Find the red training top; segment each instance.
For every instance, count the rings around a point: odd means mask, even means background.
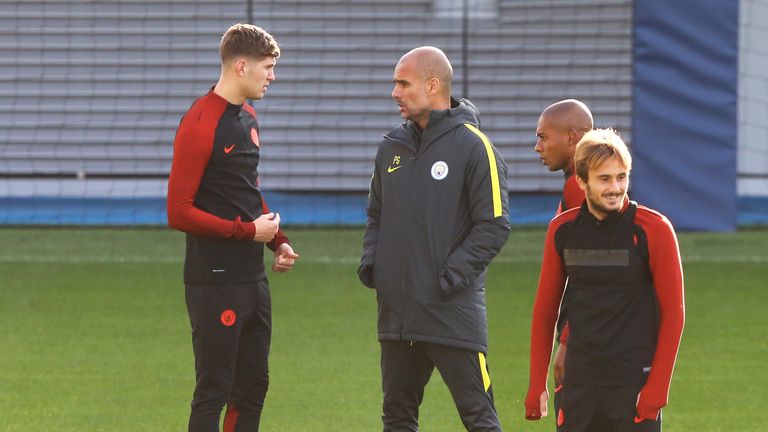
[[[533,314],[531,337],[531,364],[529,388],[526,400],[526,417],[533,420],[540,417],[539,397],[546,389],[547,372],[552,348],[552,338],[566,279],[570,291],[568,307],[570,334],[565,376],[566,385],[612,386],[621,385],[644,385],[637,407],[639,418],[655,419],[660,409],[666,405],[670,383],[684,323],[684,293],[682,267],[675,233],[669,221],[661,214],[627,200],[621,213],[604,220],[597,220],[588,210],[585,202],[580,209],[572,209],[557,216],[549,225],[539,283]]]
[[[265,277],[263,258],[263,243],[253,241],[256,226],[251,222],[269,210],[258,185],[258,168],[260,143],[255,110],[248,104],[234,105],[212,91],[195,101],[181,121],[174,142],[174,153],[168,188],[167,206],[169,226],[187,233],[187,248],[185,264],[185,283],[224,283],[256,281]],[[273,251],[288,240],[280,229],[276,236],[267,244]]]

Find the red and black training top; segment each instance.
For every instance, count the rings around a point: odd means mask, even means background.
[[[565,283],[568,278],[568,314],[570,330],[564,385],[607,386],[644,385],[638,411],[655,412],[666,404],[669,386],[684,323],[683,275],[676,236],[670,222],[659,213],[626,200],[621,213],[605,220],[598,220],[589,212],[586,201],[579,209],[572,209],[557,216],[549,225],[539,283],[533,314],[531,341],[531,365],[529,391],[526,401],[527,416],[535,419],[539,408],[539,397],[546,388],[547,373],[552,347],[552,338]]]
[[[579,207],[585,199],[584,191],[580,188],[576,179],[576,175],[571,171],[564,171],[565,180],[561,199],[557,211],[557,215],[572,208]]]
[[[263,243],[252,241],[256,231],[252,221],[269,210],[258,185],[259,133],[255,110],[248,104],[234,105],[212,91],[195,101],[182,119],[175,138],[173,159],[168,188],[167,210],[169,226],[187,233],[184,281],[189,284],[210,284],[258,281],[266,276],[263,259]],[[280,230],[268,246],[273,250],[288,240]]]
[[[585,193],[579,186],[572,168],[571,170],[564,170],[565,181],[561,198],[556,215],[562,213],[572,208],[580,207],[585,198]],[[568,336],[569,330],[567,323],[567,299],[563,299],[557,324],[557,340],[562,344],[566,344]]]

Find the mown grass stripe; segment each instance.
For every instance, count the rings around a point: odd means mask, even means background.
[[[0,263],[15,264],[44,264],[48,263],[81,264],[101,263],[110,264],[147,264],[151,263],[168,264],[180,264],[184,262],[183,256],[175,257],[132,257],[128,256],[118,257],[76,256],[31,256],[27,255],[15,256],[0,256]],[[768,256],[683,256],[683,263],[768,263]],[[301,257],[298,263],[326,264],[333,265],[358,264],[360,258],[356,256],[323,256],[319,257]],[[503,256],[495,258],[493,263],[535,263],[540,262],[540,258],[520,256]],[[266,257],[268,263],[270,258]]]

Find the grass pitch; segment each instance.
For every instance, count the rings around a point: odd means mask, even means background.
[[[183,234],[164,229],[48,229],[0,228],[0,431],[185,431],[194,378],[192,348],[181,277],[184,242]],[[262,422],[263,431],[380,431],[380,392],[375,293],[358,283],[355,272],[361,247],[362,229],[292,230],[286,231],[302,258],[290,274],[270,274],[273,299],[273,342],[270,366],[272,378]],[[676,431],[764,431],[763,404],[768,398],[768,378],[764,371],[768,350],[763,313],[768,301],[768,231],[745,231],[732,234],[680,233],[686,280],[687,321],[665,418],[665,429]],[[488,278],[488,305],[490,340],[489,365],[497,406],[505,430],[550,431],[555,427],[551,417],[539,422],[525,422],[522,402],[527,386],[529,329],[544,230],[514,230],[503,252],[492,265]],[[427,390],[420,414],[422,431],[463,431],[447,390],[436,372]]]

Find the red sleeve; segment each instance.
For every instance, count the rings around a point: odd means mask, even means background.
[[[540,406],[540,395],[547,390],[546,383],[552,348],[552,344],[559,308],[565,285],[566,277],[563,263],[561,257],[555,248],[554,237],[559,227],[565,222],[573,218],[577,211],[560,214],[550,224],[546,236],[544,252],[537,293],[534,305],[531,332],[529,387],[525,402],[527,419],[537,419],[541,417]]]
[[[680,254],[675,232],[670,222],[662,215],[646,208],[640,207],[637,213],[636,220],[646,232],[648,240],[649,258],[649,265],[659,306],[660,320],[658,340],[650,374],[646,383],[642,390],[637,406],[638,418],[656,419],[661,408],[667,404],[670,384],[685,320],[684,285]]]
[[[283,232],[281,228],[279,228],[274,238],[270,242],[266,243],[267,247],[274,252],[281,244],[290,242]],[[270,213],[270,210],[267,204],[263,194],[261,195],[262,209],[262,214]],[[243,108],[255,118],[256,118],[256,113],[254,109],[250,104],[247,103],[243,105]],[[258,143],[258,135],[254,142]],[[258,178],[257,183],[258,185]]]
[[[283,232],[281,228],[279,228],[274,238],[270,242],[266,243],[267,247],[274,252],[280,245],[285,243],[289,243],[287,236]],[[263,194],[261,198],[262,206],[262,214],[270,213],[269,209]]]
[[[184,232],[217,237],[233,238],[241,240],[253,239],[255,235],[255,225],[251,222],[244,222],[238,217],[233,221],[223,219],[195,207],[194,201],[202,177],[211,154],[218,115],[200,111],[196,103],[181,122],[174,143],[174,152],[168,186],[167,208],[168,222],[171,227]]]

